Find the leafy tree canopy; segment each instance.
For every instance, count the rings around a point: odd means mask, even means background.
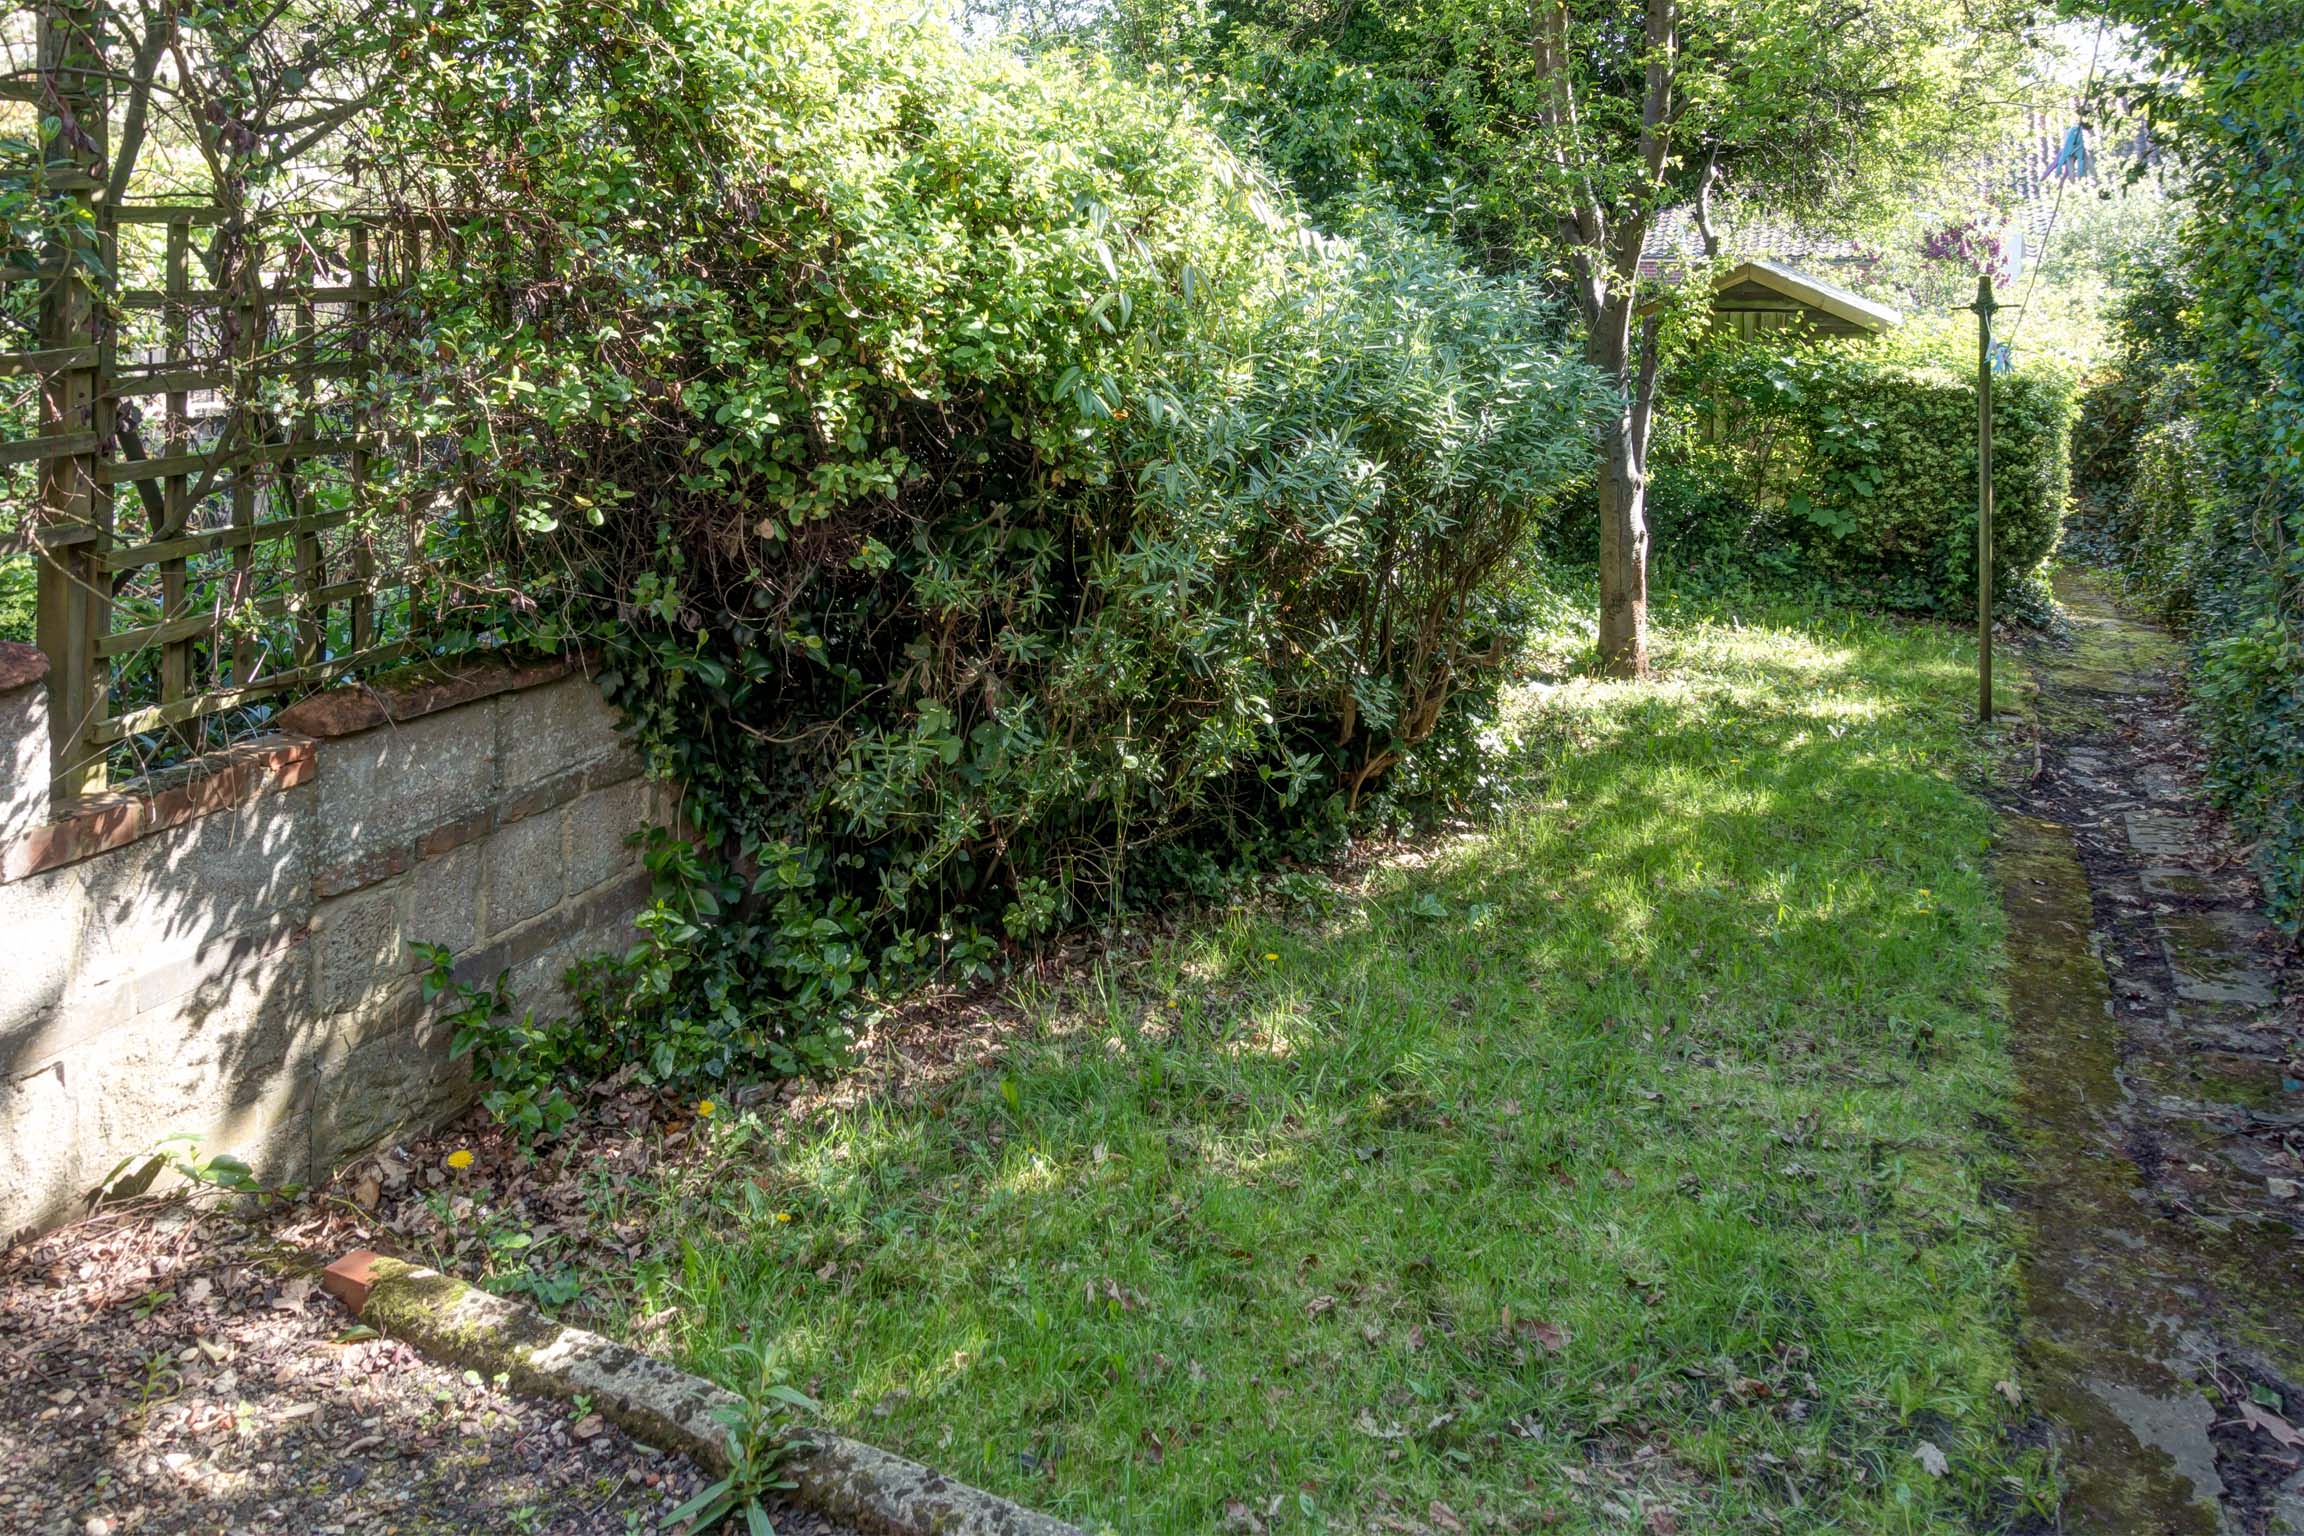
[[[1616,672],[1645,671],[1645,478],[1664,322],[1639,263],[1655,215],[1674,203],[1693,202],[1705,227],[1714,191],[1819,220],[1854,222],[1876,212],[1958,149],[1991,133],[2044,17],[2029,0],[1497,0],[1425,0],[1389,7],[1338,0],[1247,0],[1218,10],[1187,0],[1124,0],[1098,22],[1107,39],[1214,85],[1276,166],[1332,217],[1342,204],[1382,199],[1436,220],[1493,266],[1532,264],[1568,285],[1585,325],[1587,357],[1622,390],[1622,410],[1600,428],[1601,657]]]

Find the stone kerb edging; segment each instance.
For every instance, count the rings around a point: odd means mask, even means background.
[[[567,1401],[584,1395],[597,1411],[643,1442],[684,1455],[715,1472],[726,1469],[725,1430],[717,1414],[742,1407],[741,1400],[714,1384],[587,1331],[552,1322],[526,1305],[479,1290],[444,1274],[362,1250],[329,1265],[322,1284],[367,1323],[435,1358],[490,1376],[502,1375],[515,1391]],[[799,1431],[781,1471],[795,1483],[790,1501],[883,1536],[1086,1536],[1078,1528],[945,1476],[926,1466],[824,1430]]]

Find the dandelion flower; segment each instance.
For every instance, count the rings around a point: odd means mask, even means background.
[[[779,1223],[789,1223],[792,1219],[791,1213],[787,1211],[778,1211],[774,1213],[774,1220]]]
[[[716,1102],[708,1098],[699,1101],[696,1106],[696,1113],[701,1118],[710,1118],[716,1110]]]
[[[1277,961],[1280,957],[1277,952],[1265,952],[1263,958],[1267,961]]]
[[[461,1148],[449,1154],[445,1160],[448,1167],[457,1170],[462,1170],[470,1168],[475,1160],[473,1152],[468,1149]]]

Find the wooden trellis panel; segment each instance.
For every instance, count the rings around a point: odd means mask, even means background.
[[[49,656],[58,793],[70,796],[104,788],[112,771],[188,756],[259,727],[267,702],[394,659],[409,649],[410,574],[419,514],[398,496],[397,474],[416,445],[382,432],[368,387],[380,352],[374,328],[380,306],[405,289],[420,242],[413,231],[355,217],[317,215],[245,232],[209,206],[110,206],[103,194],[105,100],[90,8],[55,4],[41,15],[41,67],[63,104],[68,124],[31,174],[60,233],[32,270],[0,268],[0,282],[39,283],[40,346],[0,355],[0,378],[34,380],[39,401],[34,434],[0,441],[0,468],[34,466],[37,490],[32,542],[40,564],[39,642]]]

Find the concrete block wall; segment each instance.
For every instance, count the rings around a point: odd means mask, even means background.
[[[268,1179],[310,1182],[384,1140],[449,1119],[472,1098],[465,1063],[449,1058],[447,1029],[423,1003],[414,942],[447,945],[462,979],[487,982],[508,970],[518,1004],[546,1016],[566,1011],[560,975],[578,959],[628,944],[649,888],[633,835],[674,818],[669,790],[646,780],[593,682],[565,663],[479,666],[324,693],[282,712],[279,733],[122,792],[49,809],[42,668],[19,653],[0,657],[0,930],[0,1243],[12,1243],[72,1217],[113,1167],[178,1132],[249,1161]]]

